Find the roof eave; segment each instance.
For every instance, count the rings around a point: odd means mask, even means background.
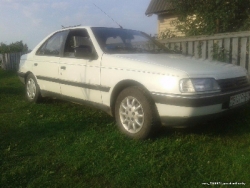
[[[145,15],[148,16],[152,16],[154,14],[158,15],[161,14],[173,14],[175,9],[171,9],[171,10],[164,11],[150,12],[146,12]]]

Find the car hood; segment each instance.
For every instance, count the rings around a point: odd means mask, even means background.
[[[223,63],[215,61],[211,61],[207,60],[197,59],[179,54],[120,54],[114,56],[124,59],[140,62],[142,62],[149,65],[149,64],[163,67],[167,69],[178,70],[181,72],[185,72],[189,77],[213,77],[216,79],[223,79],[227,78],[244,76],[246,71],[242,67],[227,63]]]

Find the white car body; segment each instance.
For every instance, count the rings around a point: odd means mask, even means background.
[[[75,28],[69,28],[62,31],[78,29],[83,29],[87,31],[97,55],[95,59],[82,59],[58,56],[57,57],[40,55],[36,54],[39,49],[54,33],[43,40],[33,51],[26,55],[22,56],[20,63],[19,76],[24,84],[26,77],[30,73],[34,75],[41,91],[42,96],[55,96],[79,103],[88,102],[97,105],[112,114],[116,98],[119,93],[124,87],[128,87],[132,85],[137,85],[143,88],[150,96],[155,103],[162,124],[172,124],[195,118],[200,118],[221,113],[246,104],[249,100],[249,93],[250,89],[246,70],[241,67],[230,64],[215,62],[188,57],[178,54],[159,54],[137,53],[125,54],[121,53],[111,54],[105,53],[99,44],[91,27],[79,27]],[[180,91],[180,80],[189,78],[212,78],[219,82],[221,80],[233,80],[236,78],[241,78],[247,82],[241,87],[226,91],[213,91],[184,93]],[[236,102],[233,106],[232,101],[235,96],[242,101]],[[232,81],[231,84],[238,84],[237,81]]]

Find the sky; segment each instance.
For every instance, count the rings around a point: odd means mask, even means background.
[[[145,12],[151,0],[0,0],[0,43],[9,44],[13,42],[22,41],[28,45],[29,49],[33,49],[39,42],[52,32],[59,30],[64,26],[75,26],[73,25],[90,26],[119,27],[118,25],[107,16],[99,9],[94,4],[98,6],[124,28],[129,29],[140,30],[152,35],[157,34],[157,17],[154,15],[150,17],[145,16]]]

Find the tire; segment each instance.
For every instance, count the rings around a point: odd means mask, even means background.
[[[30,102],[35,103],[39,102],[39,101],[41,98],[40,90],[36,80],[33,74],[29,74],[26,79],[25,87],[26,99]]]
[[[158,120],[158,115],[155,104],[145,91],[145,90],[140,87],[136,86],[132,86],[125,89],[118,95],[115,106],[115,115],[116,121],[121,132],[130,137],[130,138],[142,140],[147,138],[153,135],[158,129],[160,124]]]

